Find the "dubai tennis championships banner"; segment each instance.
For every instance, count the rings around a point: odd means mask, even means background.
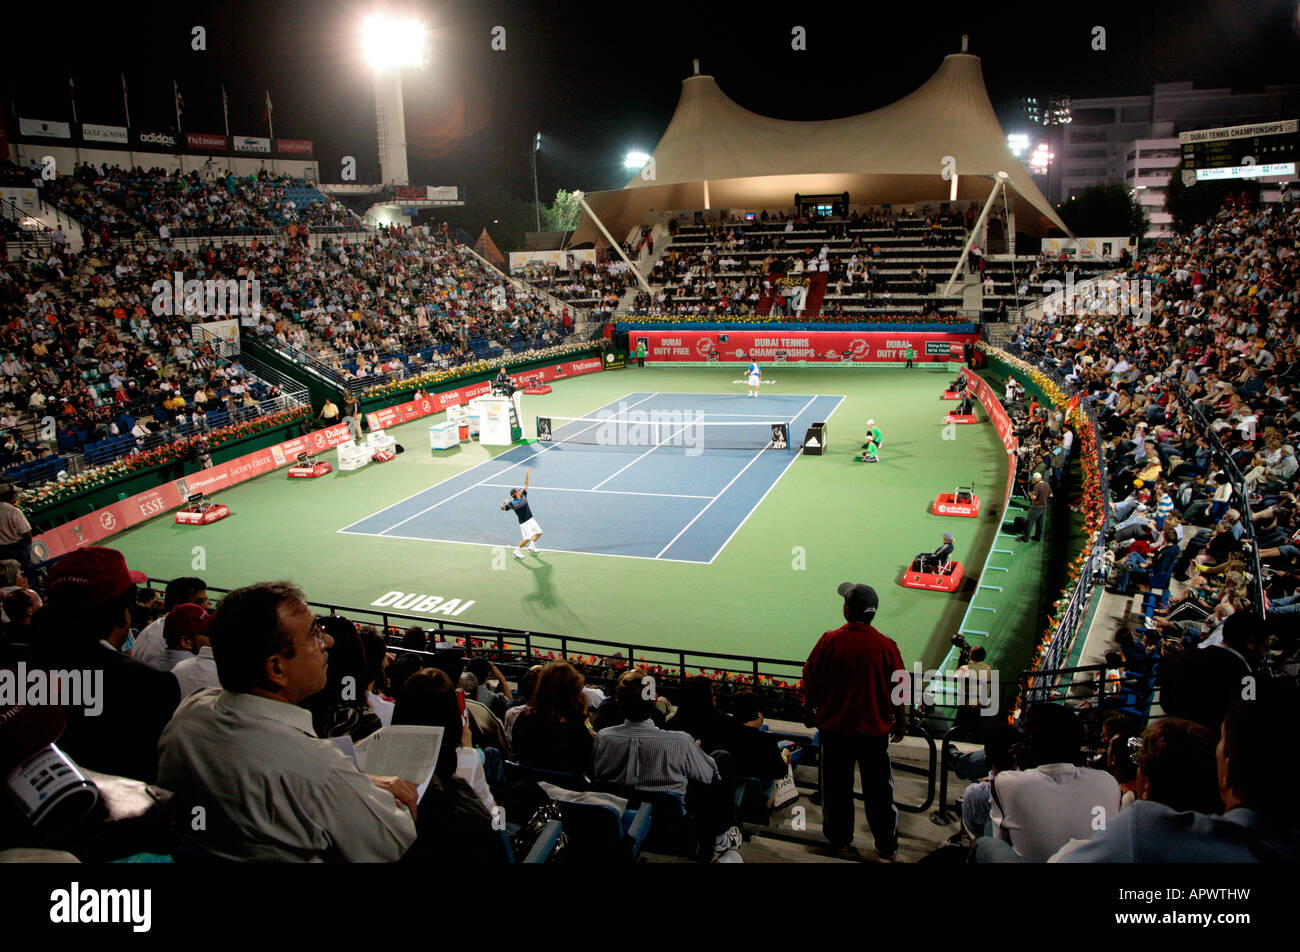
[[[633,344],[644,337],[647,342],[647,360],[665,362],[742,362],[753,361],[775,363],[802,361],[818,363],[904,362],[909,347],[916,351],[916,362],[962,360],[964,345],[973,341],[973,335],[956,333],[820,331],[677,331],[631,330],[628,337]]]
[[[382,409],[365,415],[370,430],[383,429],[440,412],[452,406],[467,404],[473,399],[491,392],[491,382],[486,381],[470,386],[431,394],[422,398]],[[522,387],[602,370],[604,365],[598,356],[549,366],[526,372],[510,375],[511,382],[517,387]]]
[[[98,544],[109,537],[186,503],[189,495],[199,492],[212,493],[228,488],[293,462],[300,452],[319,453],[352,438],[349,427],[343,424],[336,425],[255,451],[117,502],[44,533],[34,539],[32,556],[34,563],[57,558],[82,546]]]

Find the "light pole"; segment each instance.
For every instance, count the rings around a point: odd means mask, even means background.
[[[540,221],[540,209],[536,153],[540,152],[541,134],[537,132],[534,138],[532,154],[532,168],[534,183],[534,199],[536,219],[536,231],[541,232]]]
[[[376,14],[365,20],[361,27],[361,43],[364,56],[373,72],[376,106],[377,144],[381,183],[385,185],[409,185],[409,175],[401,73],[402,69],[423,69],[427,65],[426,28],[417,20],[394,18]]]

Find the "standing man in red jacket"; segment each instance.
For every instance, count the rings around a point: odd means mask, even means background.
[[[875,848],[881,859],[891,859],[897,851],[898,812],[893,803],[893,782],[888,743],[901,740],[906,731],[905,706],[895,703],[897,672],[906,672],[897,644],[871,626],[878,607],[878,596],[871,586],[846,582],[837,589],[843,601],[844,626],[824,633],[810,654],[803,669],[803,684],[807,703],[815,712],[815,723],[821,735],[823,830],[834,854],[849,857],[858,855],[852,844],[854,833],[853,775],[855,766],[860,770],[866,818],[873,835]]]

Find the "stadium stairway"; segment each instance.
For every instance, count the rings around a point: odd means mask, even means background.
[[[809,289],[806,297],[804,315],[810,317],[820,315],[822,304],[826,294],[828,279],[829,275],[824,272],[817,272],[810,277]]]
[[[857,859],[828,856],[822,830],[822,809],[804,784],[816,782],[816,766],[800,766],[795,773],[801,795],[793,803],[774,813],[766,826],[748,822],[743,825],[745,840],[739,851],[745,863],[830,863],[881,862],[874,851],[872,835],[867,825],[860,800],[855,802],[855,829],[853,845],[860,851]],[[947,793],[949,822],[940,823],[930,818],[938,809],[937,803],[920,812],[899,811],[899,847],[896,857],[899,862],[912,863],[935,851],[960,830],[959,811],[953,805],[959,802],[966,784],[950,773]],[[928,795],[925,776],[898,769],[900,765],[914,766],[923,770],[929,766],[929,747],[921,738],[909,737],[889,748],[894,765],[895,803],[922,804]],[[802,725],[788,722],[768,721],[769,729],[783,733],[810,734],[810,730]],[[647,863],[669,863],[692,862],[689,858],[644,851],[642,855]],[[855,792],[860,793],[860,784],[855,771]],[[962,744],[961,751],[973,750],[975,746]]]

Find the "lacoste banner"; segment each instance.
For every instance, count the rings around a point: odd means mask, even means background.
[[[271,140],[267,138],[236,136],[234,139],[234,149],[238,151],[270,154],[271,150]]]

